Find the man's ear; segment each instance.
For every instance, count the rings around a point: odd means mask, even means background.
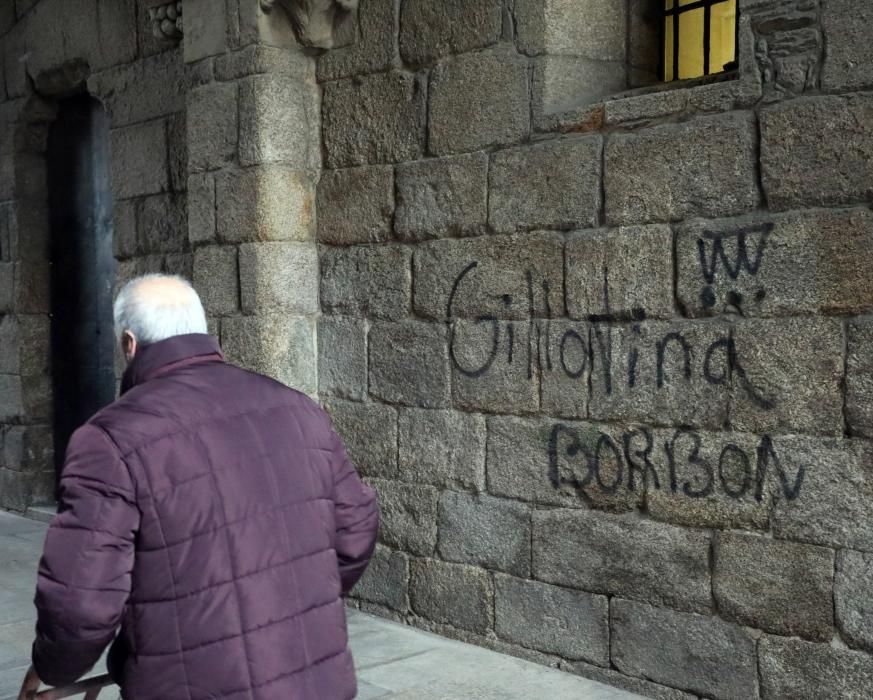
[[[121,340],[122,349],[125,359],[129,362],[133,360],[136,354],[137,348],[137,341],[135,335],[130,331],[124,331]]]

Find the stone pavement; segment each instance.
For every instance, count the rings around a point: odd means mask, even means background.
[[[590,700],[632,700],[638,696],[594,682],[473,646],[446,639],[355,611],[349,610],[349,627],[353,650],[359,673],[359,700]],[[34,624],[33,594],[35,573],[46,527],[43,523],[0,512],[0,700],[14,699],[28,664]],[[101,700],[115,699],[116,693],[108,690],[101,694]]]

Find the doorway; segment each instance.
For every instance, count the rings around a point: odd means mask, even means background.
[[[72,433],[100,409],[114,400],[116,391],[112,297],[115,274],[112,240],[112,195],[110,177],[109,124],[105,110],[99,102],[87,95],[78,95],[60,101],[57,119],[50,127],[47,153],[49,214],[51,238],[51,333],[55,468],[59,479],[67,445]]]

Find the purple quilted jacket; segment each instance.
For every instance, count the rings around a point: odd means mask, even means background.
[[[205,334],[178,337],[141,349],[125,376],[122,397],[75,433],[68,450],[62,480],[61,507],[49,530],[37,586],[38,624],[32,659],[42,680],[51,685],[69,684],[89,670],[112,641],[110,668],[126,700],[341,700],[355,697],[356,685],[342,598],[363,573],[374,547],[379,520],[373,492],[361,482],[326,414],[310,399],[271,380],[225,363],[215,340]]]

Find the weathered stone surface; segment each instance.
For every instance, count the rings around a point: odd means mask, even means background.
[[[167,140],[169,155],[170,187],[173,192],[185,192],[187,184],[189,160],[187,130],[187,113],[183,112],[169,116],[167,120]]]
[[[873,651],[873,598],[871,594],[870,582],[873,575],[873,554],[843,550],[837,554],[837,564],[834,594],[834,603],[837,621],[842,635],[852,646],[861,648],[869,652]]]
[[[761,177],[770,207],[778,211],[799,206],[831,205],[868,200],[873,196],[873,97],[861,96],[853,98],[821,97],[800,99],[783,103],[762,111],[760,117],[761,143]]]
[[[549,130],[546,119],[550,115],[566,113],[595,103],[611,95],[624,91],[627,87],[627,67],[624,61],[611,61],[595,60],[574,56],[546,55],[534,59],[532,98],[535,130]]]
[[[323,99],[323,136],[326,168],[337,168],[370,163],[388,163],[413,159],[421,154],[423,141],[425,118],[425,92],[414,76],[403,73],[392,72],[383,74],[325,84]]]
[[[665,318],[674,315],[673,290],[673,237],[671,228],[661,225],[642,227],[632,227],[586,232],[573,236],[566,245],[566,278],[568,312],[573,318],[608,317],[613,314],[640,317],[633,310],[642,310],[647,317]]]
[[[437,517],[439,493],[437,489],[429,486],[408,484],[382,479],[367,479],[377,493],[380,510],[380,541],[393,548],[418,556],[429,556],[433,554],[437,540]]]
[[[509,51],[503,49],[462,55],[442,62],[433,71],[430,85],[429,152],[439,155],[478,150],[493,146],[517,143],[529,134],[530,122],[527,68],[525,62]]]
[[[0,262],[0,312],[6,312],[12,310],[14,303],[15,263]]]
[[[532,54],[545,52],[549,53],[582,56],[593,59],[625,61],[626,27],[626,7],[609,0],[586,0],[583,12],[575,0],[551,0],[545,4],[538,0],[517,0],[514,12],[517,24],[519,50]]]
[[[495,578],[495,631],[501,639],[568,659],[583,660],[603,666],[609,666],[609,622],[608,601],[606,597],[497,574]]]
[[[820,547],[777,541],[762,537],[721,532],[717,539],[713,577],[713,591],[720,615],[740,624],[787,636],[798,636],[817,641],[829,641],[833,635],[834,619],[834,551]]]
[[[449,399],[449,364],[447,346],[447,332],[445,326],[415,321],[398,323],[375,323],[370,331],[369,342],[370,371],[369,376],[370,394],[390,403],[429,408],[447,407]]]
[[[45,374],[22,376],[21,381],[23,414],[26,420],[30,422],[42,421],[51,422],[53,414],[53,395],[52,376]]]
[[[216,211],[217,233],[220,240],[227,242],[237,242],[267,240],[311,240],[315,232],[314,208],[315,187],[310,175],[275,165],[236,171],[224,171],[216,175]]]
[[[481,569],[467,565],[446,563],[435,560],[423,560],[411,562],[410,597],[413,611],[433,621],[482,634],[491,629],[493,622],[493,602],[494,596],[493,583],[488,573]]]
[[[4,469],[0,469],[0,500],[4,508],[22,513],[31,505],[32,483],[33,477],[29,473]]]
[[[320,103],[318,89],[314,84],[282,75],[258,75],[242,81],[240,87],[240,137],[239,152],[241,165],[246,166],[267,163],[282,163],[301,170],[320,168],[321,158],[320,150],[319,115]]]
[[[449,352],[451,360],[453,397],[456,405],[465,409],[499,413],[535,413],[539,406],[539,369],[536,365],[537,360],[536,351],[529,346],[533,338],[524,338],[525,325],[530,329],[532,324],[503,324],[495,320],[477,322],[457,319],[450,325]],[[520,336],[517,343],[514,337],[516,327]],[[525,339],[528,344],[526,353],[523,344]]]
[[[446,491],[441,495],[439,511],[439,554],[444,560],[478,565],[484,568],[499,570],[522,577],[530,576],[531,555],[530,512],[526,505],[485,495],[475,495]]]
[[[233,246],[206,246],[197,249],[194,253],[193,268],[193,283],[199,294],[207,314],[221,316],[236,313],[239,308],[239,278],[237,248]]]
[[[600,180],[601,172],[601,139],[597,135],[562,139],[498,152],[493,155],[489,175],[489,222],[498,231],[539,228],[564,229],[596,226],[598,221],[601,198]]]
[[[480,491],[485,488],[485,462],[486,428],[485,418],[479,415],[443,410],[401,409],[399,416],[399,455],[400,477],[407,482],[430,484],[442,488],[453,488]]]
[[[620,95],[613,99],[605,101],[604,110],[604,122],[609,125],[655,119],[682,112],[686,109],[689,97],[688,90],[682,89],[672,89],[650,93],[645,93],[638,95]],[[694,90],[701,89],[695,86]]]
[[[187,127],[190,173],[218,169],[235,161],[240,130],[238,100],[238,84],[233,83],[211,83],[197,88],[189,93],[187,104]]]
[[[839,90],[854,89],[873,85],[873,34],[870,29],[873,25],[873,7],[848,0],[828,0],[822,4],[822,23],[827,43],[827,47],[822,72],[822,86],[827,90]]]
[[[184,60],[190,64],[208,57],[224,54],[228,48],[230,31],[228,26],[229,12],[216,8],[210,4],[210,0],[187,0],[184,10],[184,34],[182,42],[184,51]]]
[[[375,551],[364,574],[351,592],[351,596],[401,612],[408,612],[408,606],[409,558],[403,553],[394,551],[378,544]]]
[[[188,216],[188,238],[191,245],[214,242],[216,238],[216,216],[215,183],[214,176],[209,173],[201,173],[189,176],[187,190]]]
[[[600,420],[640,421],[656,425],[688,425],[698,427],[722,428],[727,418],[730,389],[730,327],[724,323],[676,322],[647,321],[638,323],[616,325],[594,324],[591,334],[591,397],[589,403],[590,417]]]
[[[253,44],[215,58],[214,66],[215,78],[220,81],[230,81],[255,75],[269,74],[290,76],[304,80],[312,80],[315,75],[315,60],[301,51],[289,50],[258,44]]]
[[[547,415],[566,418],[586,418],[588,408],[590,367],[589,356],[589,327],[587,323],[549,320],[539,323],[539,330],[534,330],[537,346],[535,356],[540,375],[540,411]]]
[[[114,203],[113,208],[113,229],[112,233],[113,255],[118,259],[127,259],[137,254],[137,200],[122,200]]]
[[[409,314],[412,282],[411,278],[410,251],[400,246],[374,245],[348,248],[321,248],[321,299],[322,309],[327,312],[381,319],[401,319]]]
[[[20,373],[24,376],[51,375],[51,318],[45,314],[30,315],[22,314],[18,317],[19,334],[18,336],[20,361],[19,366]]]
[[[23,410],[22,403],[22,393],[21,380],[18,375],[0,374],[0,420],[8,420],[20,416]]]
[[[711,697],[730,698],[757,698],[756,649],[754,639],[740,627],[715,618],[658,608],[626,600],[613,599],[611,606],[612,660],[618,669],[630,675],[642,677]],[[795,697],[790,695],[777,695],[773,697]]]
[[[394,0],[361,0],[358,12],[358,35],[352,44],[325,52],[318,58],[317,73],[318,81],[325,81],[384,70],[392,65],[396,52],[397,38]]]
[[[502,7],[499,0],[450,0],[437,4],[424,0],[403,0],[400,11],[400,27],[399,44],[401,56],[406,63],[415,66],[427,65],[442,57],[453,54],[462,53],[494,44],[500,39],[502,28]]]
[[[111,135],[111,170],[113,193],[117,200],[138,196],[159,193],[169,188],[169,174],[167,156],[166,125],[163,119],[133,126],[112,130]]]
[[[638,519],[631,516],[618,516],[582,510],[552,510],[533,512],[533,576],[538,580],[593,592],[622,596],[659,605],[666,605],[677,609],[708,613],[711,607],[709,556],[710,539],[708,534]]]
[[[769,468],[784,475],[784,486],[777,494],[772,513],[773,532],[777,537],[833,547],[844,547],[873,552],[873,448],[863,441],[839,439],[786,436],[773,439],[773,449],[778,459],[769,459]]]
[[[257,314],[279,311],[295,314],[315,314],[319,309],[318,293],[319,289],[319,264],[317,247],[314,243],[278,242],[243,243],[239,248],[239,258],[241,306],[244,313]]]
[[[365,399],[367,394],[367,376],[366,321],[359,319],[337,316],[322,316],[318,323],[318,340],[319,362],[318,366],[319,392],[324,395],[340,397],[360,401]]]
[[[847,325],[846,388],[846,417],[851,434],[866,437],[873,437],[873,319],[863,318],[854,320]]]
[[[333,421],[335,429],[342,439],[349,456],[361,474],[370,477],[380,477],[393,478],[397,476],[397,410],[392,407],[374,403],[360,403],[336,400],[332,400],[325,406]]]
[[[317,391],[317,366],[316,341],[314,321],[307,319],[291,318],[284,314],[280,316],[234,317],[221,320],[222,345],[230,361],[270,376],[287,385],[312,396]]]
[[[606,145],[604,179],[607,221],[611,224],[632,224],[675,221],[694,216],[716,217],[740,214],[757,206],[760,200],[757,184],[756,163],[756,130],[753,114],[736,112],[726,115],[701,117],[684,123],[660,126],[634,133],[612,135]],[[699,163],[707,163],[708,167],[701,169]]]
[[[51,314],[50,276],[50,264],[46,260],[38,262],[20,262],[15,265],[15,308],[19,313],[34,314]]]
[[[824,313],[861,313],[873,307],[873,285],[869,284],[865,262],[873,252],[873,214],[865,208],[843,210],[824,210],[711,222],[693,221],[683,225],[677,237],[678,293],[683,307],[694,316],[740,311],[743,315],[772,316]]]
[[[322,174],[317,190],[318,232],[318,242],[339,245],[385,241],[390,238],[394,211],[394,179],[393,168],[386,166],[372,166],[326,171]]]
[[[418,246],[414,255],[415,287],[414,306],[417,314],[431,319],[464,318],[478,319],[484,316],[506,319],[527,319],[533,316],[548,317],[559,313],[563,305],[563,242],[559,234],[533,233],[510,236],[485,237],[466,240],[448,240],[434,241]]]
[[[138,252],[146,254],[168,254],[181,252],[187,248],[187,198],[185,194],[167,194],[149,196],[140,201],[138,215]]]
[[[0,317],[0,374],[9,374],[11,375],[19,373],[19,326],[17,318],[13,314],[8,314]]]
[[[394,225],[397,236],[402,240],[415,241],[453,236],[473,235],[484,232],[487,224],[487,187],[488,156],[482,152],[469,155],[420,161],[399,165],[397,169],[397,207]]]
[[[819,318],[750,320],[737,323],[734,328],[736,355],[732,375],[731,424],[734,429],[752,431],[798,432],[841,435],[843,431],[842,396],[844,336],[841,324],[835,320]]]
[[[868,654],[836,648],[829,645],[765,635],[759,644],[761,688],[764,698],[790,698],[794,700],[864,700],[873,694],[873,660]]]

